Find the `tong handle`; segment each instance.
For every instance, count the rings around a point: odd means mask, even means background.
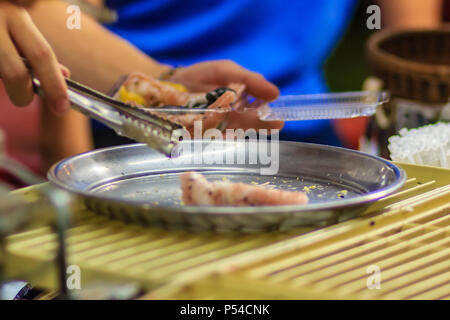
[[[108,112],[108,108],[95,108],[92,102],[88,97],[85,97],[85,95],[91,97],[97,97],[101,99],[101,93],[97,92],[94,93],[94,91],[70,79],[66,78],[65,77],[65,81],[68,88],[68,93],[69,99],[71,103],[71,107],[110,126],[120,126],[122,122],[117,121],[117,117],[112,117]],[[33,91],[40,96],[43,96],[44,94],[41,88],[40,81],[36,78],[35,78],[29,62],[27,59],[22,57],[23,62],[29,71],[32,81]],[[84,94],[79,94],[84,91]]]
[[[88,97],[110,107],[117,110],[126,115],[130,115],[142,121],[157,125],[162,126],[169,130],[174,130],[182,128],[182,126],[178,124],[172,122],[166,119],[161,118],[149,112],[142,108],[134,107],[88,87],[71,79],[65,78],[69,91],[75,92]]]
[[[65,78],[68,89],[68,95],[71,103],[71,107],[103,123],[114,130],[118,134],[147,144],[149,147],[159,151],[168,156],[172,156],[172,150],[177,143],[175,131],[184,127],[179,124],[154,114],[150,111],[131,106],[81,84],[73,80]],[[34,91],[39,95],[43,95],[39,80],[34,77],[27,60],[22,59],[30,71]]]
[[[65,79],[68,86],[68,93],[69,99],[72,108],[113,128],[116,129],[122,126],[122,122],[118,116],[118,112],[111,108],[106,104],[99,101],[93,101],[92,98],[86,96],[74,90],[71,86],[74,82],[70,79],[71,84],[67,81],[69,79]],[[41,96],[43,95],[39,80],[32,76],[32,82],[34,90],[37,94]]]
[[[86,86],[69,78],[64,78],[68,88],[69,99],[72,103],[72,107],[85,114],[98,120],[115,129],[123,124],[118,117],[112,114],[117,112],[134,117],[142,121],[161,126],[172,131],[183,127],[166,119],[163,119],[141,108],[133,107],[123,102],[117,100],[107,95]],[[21,58],[29,71],[32,78],[33,88],[36,93],[42,96],[42,92],[39,80],[34,77],[31,67],[27,59]]]

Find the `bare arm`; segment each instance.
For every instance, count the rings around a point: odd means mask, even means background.
[[[107,91],[119,77],[130,72],[139,71],[154,77],[158,77],[170,67],[157,62],[121,38],[116,36],[88,16],[82,14],[81,21],[81,29],[70,29],[66,27],[66,21],[69,16],[66,12],[67,4],[61,1],[39,1],[28,9],[34,21],[53,48],[60,62],[69,67],[72,72],[72,78],[103,92]],[[228,61],[218,61],[199,64],[183,69],[176,74],[178,80],[197,80],[206,81],[210,84],[218,84],[225,85],[231,82],[242,82],[246,84],[249,92],[258,97],[268,100],[276,99],[279,93],[276,87],[257,74]],[[83,151],[91,146],[88,122],[86,118],[72,112],[62,121],[54,117],[45,118],[47,125],[43,133],[43,149],[50,163],[63,157]],[[275,127],[281,127],[282,123],[277,122]],[[274,128],[274,123],[269,126]]]
[[[434,27],[440,24],[443,4],[441,0],[378,0],[381,9],[383,25],[387,27]]]
[[[65,158],[84,152],[88,151],[93,149],[92,139],[91,135],[90,122],[88,118],[82,114],[71,109],[62,116],[56,116],[49,111],[48,108],[42,108],[41,117],[41,130],[39,138],[39,145],[43,163],[43,173],[45,173],[52,164]]]
[[[52,46],[61,63],[70,68],[72,72],[72,78],[102,91],[108,90],[120,76],[132,72],[139,71],[156,78],[171,67],[159,63],[121,38],[113,34],[88,16],[82,14],[81,21],[81,29],[70,30],[66,26],[66,22],[69,16],[66,12],[67,4],[61,1],[39,1],[29,9],[33,19]],[[183,69],[180,79],[207,81],[211,84],[222,84],[230,82],[241,82],[247,85],[248,91],[257,97],[269,100],[275,99],[278,95],[278,89],[262,77],[254,73],[226,60],[223,60],[194,65]],[[88,0],[93,4],[101,4],[101,0]]]
[[[157,76],[168,68],[156,62],[123,40],[115,36],[95,21],[82,13],[80,30],[71,30],[66,27],[66,21],[69,16],[66,12],[67,4],[60,1],[38,1],[28,9],[33,20],[44,35],[54,50],[60,62],[64,61],[73,70],[72,78],[104,92],[108,90],[119,77],[132,71],[139,70],[153,76]],[[89,118],[75,111],[71,110],[61,117],[55,117],[43,107],[42,114],[42,130],[40,136],[40,145],[44,161],[45,170],[52,164],[66,157],[93,149]]]
[[[138,70],[156,78],[169,67],[159,63],[143,53],[124,40],[116,36],[88,16],[81,14],[81,29],[70,30],[66,25],[69,15],[66,11],[68,5],[61,1],[38,1],[28,9],[33,20],[44,35],[54,50],[60,62],[68,67],[72,72],[72,78],[92,87],[104,92],[108,90],[120,76]]]

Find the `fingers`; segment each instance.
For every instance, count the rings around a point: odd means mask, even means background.
[[[279,91],[277,87],[273,84],[265,79],[261,74],[250,71],[235,63],[231,61],[225,61],[219,66],[221,70],[218,72],[229,82],[240,82],[246,84],[248,92],[256,97],[267,101],[271,101],[275,99],[279,96]]]
[[[205,91],[205,85],[210,85],[210,89],[218,86],[216,85],[225,86],[231,83],[244,83],[247,87],[249,93],[256,97],[267,101],[271,101],[275,99],[279,96],[279,91],[277,87],[265,79],[262,75],[248,70],[230,60],[220,60],[216,61],[211,61],[195,64],[188,67],[179,69],[170,79],[172,81],[178,81],[184,84],[192,90],[200,88],[200,91]]]
[[[229,117],[228,122],[227,129],[244,129],[242,130],[253,129],[258,130],[263,129],[267,129],[270,136],[273,129],[281,130],[284,125],[284,121],[266,121],[260,120],[257,110],[248,110],[244,113],[240,112],[232,112]]]
[[[0,52],[0,75],[4,83],[5,88],[8,95],[13,104],[17,106],[24,106],[28,104],[32,101],[34,94],[30,76],[28,71],[20,57],[18,52],[11,39],[6,29],[0,25],[0,41],[1,45]],[[4,23],[4,21],[0,21],[0,23]]]
[[[257,73],[247,71],[243,76],[243,81],[247,86],[249,93],[256,97],[267,101],[271,101],[276,99],[279,95],[279,89],[273,84],[268,81],[261,75]]]
[[[69,69],[63,65],[61,64],[59,64],[60,69],[62,74],[65,78],[69,78],[71,77],[71,73]]]
[[[66,85],[63,77],[63,73],[70,73],[65,67],[61,67],[49,45],[25,11],[20,11],[17,18],[9,20],[8,28],[11,35],[14,40],[16,45],[22,53],[29,61],[34,74],[40,81],[44,94],[45,100],[53,112],[57,114],[61,114],[69,108],[69,103]]]

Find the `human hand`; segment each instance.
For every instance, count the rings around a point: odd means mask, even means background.
[[[230,83],[242,83],[246,85],[248,93],[256,97],[270,102],[279,96],[279,91],[277,87],[268,81],[260,74],[250,71],[231,61],[227,60],[219,60],[217,61],[211,61],[194,64],[188,67],[177,69],[175,73],[168,79],[171,81],[182,83],[192,91],[210,91],[222,86],[226,86]],[[227,128],[232,129],[236,129],[240,128],[245,130],[250,128],[257,129],[281,129],[285,123],[281,121],[264,121],[260,120],[256,111],[234,112],[230,115]]]
[[[63,76],[68,77],[70,73],[68,69],[58,64],[56,57],[49,45],[32,21],[25,9],[20,6],[7,2],[0,2],[0,9],[0,60],[0,77],[4,82],[5,88],[11,101],[17,106],[24,106],[28,104],[32,101],[34,94],[30,75],[21,57],[27,58],[36,77],[40,81],[46,101],[52,111],[57,114],[61,114],[69,108],[69,103],[66,85]],[[30,4],[31,1],[18,1],[13,1],[22,4]]]

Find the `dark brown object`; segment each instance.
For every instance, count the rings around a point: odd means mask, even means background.
[[[442,9],[443,15],[443,19],[441,19],[445,22],[450,22],[450,0],[444,0],[443,3],[443,11]]]
[[[447,102],[450,96],[450,25],[447,24],[438,29],[420,30],[391,30],[387,29],[376,33],[369,39],[367,47],[368,55],[374,74],[382,79],[392,95],[409,99],[413,99],[425,102],[438,103]]]

